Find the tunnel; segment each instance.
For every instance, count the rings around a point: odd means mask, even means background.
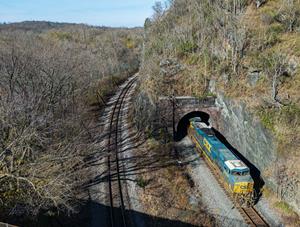
[[[257,202],[261,196],[261,190],[265,183],[262,178],[261,175],[260,170],[244,156],[233,146],[229,143],[223,134],[213,127],[212,129],[214,132],[216,137],[230,150],[248,166],[250,170],[250,174],[252,177],[254,181],[254,188],[256,197],[255,202]],[[192,118],[196,117],[200,117],[203,122],[207,124],[209,124],[210,120],[210,116],[208,113],[201,111],[193,111],[183,116],[178,123],[177,128],[175,140],[178,141],[182,140],[187,134],[188,127],[189,125],[189,120]]]
[[[180,120],[177,126],[176,137],[176,141],[180,141],[182,139],[187,135],[187,131],[189,124],[189,120],[192,118],[196,117],[200,117],[202,120],[204,122],[208,124],[209,122],[210,116],[208,113],[200,111],[193,111],[183,116]]]

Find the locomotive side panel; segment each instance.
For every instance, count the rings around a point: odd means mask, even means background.
[[[191,138],[196,145],[198,151],[205,156],[208,161],[219,171],[222,177],[222,180],[229,190],[234,194],[248,194],[253,192],[253,180],[250,176],[248,167],[240,160],[220,141],[216,138],[211,129],[211,127],[203,125],[203,123],[196,122],[191,119],[188,131]]]

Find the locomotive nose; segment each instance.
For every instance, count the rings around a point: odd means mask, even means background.
[[[240,183],[236,183],[235,186],[235,190],[233,190],[237,193],[241,193],[243,194],[247,193],[252,192],[253,188],[253,183],[249,182],[251,183],[247,182],[238,182]]]

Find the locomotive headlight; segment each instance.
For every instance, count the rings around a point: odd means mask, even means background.
[[[241,189],[247,189],[247,185],[241,185]]]

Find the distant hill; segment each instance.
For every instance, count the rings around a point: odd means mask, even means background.
[[[135,28],[128,28],[122,27],[118,28],[116,27],[98,26],[94,26],[85,24],[69,23],[52,22],[48,21],[22,21],[24,22],[8,23],[0,23],[0,31],[8,30],[9,31],[19,30],[26,31],[42,32],[47,30],[54,29],[60,29],[66,27],[86,27],[99,29],[104,30],[126,29],[124,30],[131,29],[141,29],[137,27]]]
[[[14,23],[10,23],[0,24],[0,30],[22,30],[26,31],[31,30],[41,31],[50,29],[55,28],[59,28],[70,25],[74,25],[75,24],[61,23],[52,22],[42,21],[23,21],[25,22]]]

